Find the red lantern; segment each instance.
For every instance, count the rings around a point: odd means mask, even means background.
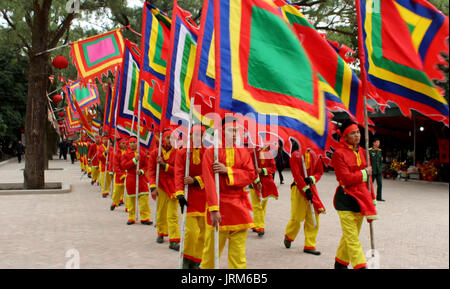
[[[54,67],[59,69],[63,69],[67,68],[68,64],[68,61],[64,56],[60,55],[54,58],[52,63]]]
[[[61,95],[57,94],[53,96],[53,101],[56,103],[58,103],[62,101],[63,99],[63,97]]]
[[[63,124],[63,121],[62,122],[61,120],[57,122],[61,125]]]
[[[65,115],[66,114],[62,111],[61,111],[57,114],[61,117],[64,117]]]

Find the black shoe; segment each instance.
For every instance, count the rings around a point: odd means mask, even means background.
[[[348,268],[347,266],[340,263],[336,261],[335,260],[334,269],[348,269]]]
[[[95,181],[91,181],[91,185],[94,185],[95,183]]]
[[[111,205],[110,210],[113,211],[114,210],[116,206],[115,205]]]
[[[281,180],[280,184],[284,184],[283,180],[282,182]]]
[[[183,260],[182,269],[191,269],[192,263],[192,262],[194,262],[189,259],[183,257]]]
[[[174,250],[179,251],[180,247],[179,242],[173,241],[174,242],[170,242],[169,247],[169,249],[173,249]]]
[[[128,222],[127,220],[127,225],[131,225],[135,223],[135,221],[129,220]]]
[[[199,262],[197,262],[191,261],[191,265],[190,269],[200,269],[200,267],[201,263]]]
[[[262,230],[260,230],[258,233],[258,237],[261,237],[266,233]]]
[[[253,232],[257,233],[258,231],[254,228],[253,227],[252,232]]]
[[[158,236],[156,240],[157,243],[163,243],[164,241],[164,237],[162,236]]]
[[[306,253],[314,255],[321,255],[321,252],[315,249],[304,249],[303,252]]]
[[[377,201],[385,202],[385,200],[383,199],[377,199]]]
[[[119,206],[123,205],[125,203],[122,201],[120,201]]]
[[[109,195],[106,194],[102,194],[102,197],[105,198]]]
[[[284,243],[284,244],[286,248],[290,248],[291,246],[291,241],[289,241],[285,236]]]
[[[141,224],[148,225],[152,225],[153,223],[154,222],[150,221],[146,220],[148,221],[141,221]]]

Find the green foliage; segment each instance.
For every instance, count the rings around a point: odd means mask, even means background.
[[[25,111],[26,103],[27,80],[25,74],[28,65],[25,57],[19,54],[13,49],[4,45],[0,45],[0,76],[0,158],[2,158],[3,153],[11,153],[8,149],[8,145],[20,139],[20,130],[24,128]]]

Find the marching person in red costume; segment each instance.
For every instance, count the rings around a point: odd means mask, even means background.
[[[205,225],[206,221],[205,217],[206,203],[203,178],[202,177],[202,159],[204,151],[204,147],[202,147],[202,135],[206,129],[201,125],[195,125],[192,127],[191,138],[190,163],[189,166],[189,176],[185,178],[185,174],[187,149],[183,148],[177,151],[174,176],[175,176],[175,182],[176,196],[183,212],[184,206],[187,206],[186,214],[185,233],[183,258],[183,269],[198,269],[201,263],[205,237]],[[184,193],[184,186],[188,184],[188,196],[186,201]]]
[[[158,158],[158,150],[157,148],[152,151],[149,158],[149,182],[152,195],[157,196],[157,221],[156,225],[158,233],[157,242],[162,244],[164,240],[164,236],[169,236],[169,248],[175,250],[179,250],[180,235],[178,221],[178,201],[175,195],[174,169],[176,154],[176,149],[172,147],[171,140],[171,130],[166,130],[163,134],[162,139],[161,156]],[[156,192],[156,165],[160,165],[158,187],[158,191]]]
[[[334,206],[338,213],[340,220],[342,231],[342,237],[335,258],[335,269],[346,269],[350,262],[354,269],[362,269],[367,267],[366,260],[359,239],[359,233],[365,215],[368,222],[378,219],[377,213],[375,207],[376,202],[372,187],[372,193],[369,192],[368,185],[372,170],[366,159],[366,152],[359,144],[361,136],[360,130],[356,124],[352,122],[346,122],[341,126],[340,131],[341,138],[340,141],[341,146],[333,153],[331,164],[335,171],[336,177],[339,184],[336,190],[334,198]]]
[[[290,248],[291,244],[295,239],[300,229],[301,222],[304,221],[304,225],[305,239],[303,252],[315,255],[321,255],[320,251],[316,250],[316,239],[319,228],[319,214],[326,213],[325,208],[320,199],[316,186],[316,184],[320,179],[323,174],[323,162],[318,158],[314,152],[308,148],[304,155],[304,161],[308,177],[304,173],[303,163],[301,154],[297,144],[295,142],[294,151],[290,159],[290,165],[292,174],[294,178],[294,182],[291,186],[291,218],[286,228],[284,243],[286,248]],[[317,227],[314,226],[310,203],[312,200]]]
[[[139,150],[139,156],[137,153],[137,147],[138,145],[136,137],[133,136],[128,139],[128,150],[121,156],[121,168],[126,171],[126,188],[127,192],[126,207],[128,209],[129,217],[127,224],[130,225],[135,223],[136,185],[136,179],[139,174],[139,183],[138,194],[139,210],[142,224],[149,225],[154,224],[150,220],[149,193],[147,179],[144,172],[147,170],[148,162],[146,154],[143,150]],[[139,161],[139,172],[136,168]]]
[[[226,242],[228,239],[228,263],[230,269],[244,269],[247,267],[245,250],[247,234],[247,230],[254,226],[252,217],[250,212],[252,208],[248,195],[249,192],[247,187],[254,182],[257,178],[252,158],[247,148],[236,148],[236,140],[239,132],[235,118],[226,117],[223,121],[222,126],[223,130],[222,139],[223,144],[219,150],[219,158],[217,163],[214,162],[214,147],[205,151],[202,163],[202,175],[204,180],[207,206],[207,224],[205,246],[203,253],[201,267],[203,269],[209,269],[214,268],[214,228],[217,226],[219,230],[219,255],[223,250]],[[219,173],[220,196],[218,201],[215,180],[215,173]]]
[[[106,198],[109,194],[109,190],[112,179],[111,169],[112,167],[112,163],[113,147],[111,144],[108,149],[109,138],[105,136],[102,139],[102,144],[98,146],[97,151],[97,155],[99,159],[100,167],[100,181],[102,193],[103,198]],[[108,168],[105,166],[108,165]]]
[[[90,164],[91,168],[91,174],[92,178],[91,185],[94,185],[95,183],[99,184],[99,159],[97,156],[97,149],[100,144],[101,140],[101,138],[98,134],[95,138],[95,143],[90,144],[88,154],[88,163]]]
[[[125,186],[126,171],[121,167],[121,158],[125,153],[127,149],[127,141],[125,138],[117,139],[118,144],[118,148],[114,154],[113,162],[114,172],[114,186],[112,200],[112,204],[110,209],[113,210],[121,204],[123,203],[123,199]]]
[[[258,236],[262,237],[265,232],[265,216],[268,200],[270,198],[278,199],[278,191],[273,179],[273,175],[276,171],[276,163],[272,152],[267,147],[256,149],[257,166],[256,170],[260,180],[259,185],[253,185],[250,192],[252,202],[254,221],[255,226],[253,231],[258,233]],[[254,161],[254,149],[250,149],[249,151]]]

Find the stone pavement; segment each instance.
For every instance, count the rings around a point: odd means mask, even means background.
[[[67,254],[73,248],[79,252],[80,268],[178,268],[178,252],[168,249],[168,240],[161,244],[156,243],[156,227],[137,224],[126,226],[127,215],[122,207],[110,212],[111,198],[101,199],[100,188],[90,185],[90,179],[81,176],[79,163],[72,165],[69,161],[55,160],[50,162],[50,168],[64,168],[64,170],[46,170],[46,181],[59,181],[72,183],[72,192],[65,194],[6,196],[0,195],[0,201],[3,208],[0,212],[0,268],[65,268],[73,258]],[[383,180],[383,196],[387,201],[376,206],[381,219],[374,222],[375,245],[380,255],[380,267],[386,269],[397,268],[449,268],[449,185],[412,181]],[[333,172],[325,173],[318,185],[318,189],[327,211],[327,215],[321,215],[317,246],[322,253],[321,257],[303,254],[303,229],[289,250],[285,248],[283,242],[284,231],[290,216],[290,184],[293,180],[290,171],[284,170],[285,184],[279,185],[277,172],[276,179],[280,196],[278,200],[269,200],[266,217],[266,234],[261,238],[249,230],[247,241],[247,266],[253,269],[303,268],[328,269],[333,267],[335,254],[341,235],[339,220],[332,203],[336,182]],[[23,163],[9,162],[0,166],[0,183],[23,182]],[[365,220],[360,235],[364,251],[370,250],[369,227]],[[221,261],[221,268],[228,268],[225,248]],[[151,199],[152,221],[156,203]]]

